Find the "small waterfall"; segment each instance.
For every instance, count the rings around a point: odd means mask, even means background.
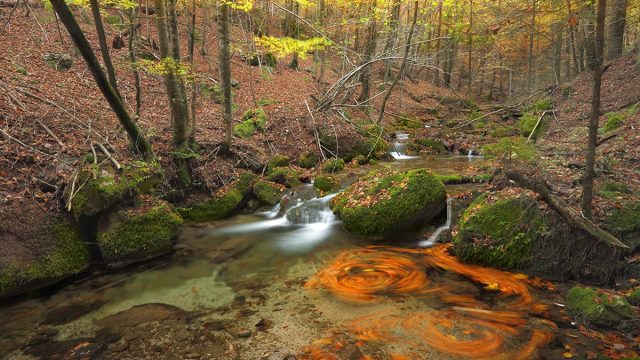
[[[421,241],[419,244],[420,247],[431,247],[437,242],[440,235],[443,231],[450,229],[452,221],[453,205],[452,207],[453,198],[447,198],[446,205],[447,203],[447,216],[446,223],[435,230],[428,239]]]
[[[417,157],[411,156],[407,156],[405,153],[406,147],[406,143],[409,138],[409,134],[403,133],[396,133],[396,141],[392,144],[392,148],[390,154],[394,159],[399,160],[413,159]]]
[[[244,224],[233,225],[213,230],[214,234],[228,235],[261,232],[267,232],[277,233],[275,245],[286,252],[302,252],[311,250],[329,237],[333,228],[339,221],[329,207],[330,200],[338,194],[331,194],[320,198],[316,197],[312,187],[302,186],[290,192],[281,202],[268,211],[259,213],[265,220]]]

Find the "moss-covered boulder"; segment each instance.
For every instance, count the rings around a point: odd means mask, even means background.
[[[103,215],[99,221],[97,235],[97,243],[103,260],[107,266],[116,268],[130,264],[147,260],[171,252],[175,244],[175,241],[180,234],[183,220],[179,214],[173,211],[172,207],[166,202],[149,197],[145,197],[137,200],[133,207],[120,209]]]
[[[612,229],[616,234],[620,236],[621,240],[632,248],[638,248],[640,245],[640,202],[628,202],[620,208],[614,209],[606,221],[607,226]]]
[[[217,190],[213,196],[199,197],[190,200],[181,207],[176,208],[176,211],[182,216],[184,220],[195,222],[204,222],[224,219],[240,208],[244,200],[250,193],[256,178],[255,174],[249,172],[245,172],[238,177],[238,179],[223,187]]]
[[[407,144],[407,150],[412,153],[428,152],[431,153],[446,153],[447,149],[446,145],[442,141],[426,138],[420,138],[412,141]]]
[[[58,213],[45,211],[36,206],[21,206],[17,208],[4,207],[0,209],[0,276],[0,298],[2,298],[46,286],[79,273],[86,269],[90,262],[90,254],[84,243],[77,226],[66,217]],[[18,218],[21,225],[15,225]]]
[[[640,287],[636,288],[627,296],[627,298],[628,302],[633,305],[636,306],[640,306]]]
[[[269,161],[267,165],[267,174],[269,174],[278,168],[283,167],[288,167],[290,163],[290,158],[287,156],[277,154],[279,155],[274,155]]]
[[[343,170],[345,166],[345,161],[341,158],[333,158],[329,159],[324,163],[322,167],[323,171],[329,173],[333,173],[338,172]]]
[[[256,181],[253,187],[253,193],[260,202],[270,205],[275,205],[280,201],[285,190],[285,188],[283,185],[272,182],[266,181]]]
[[[347,230],[359,236],[372,237],[388,234],[395,231],[406,230],[418,227],[431,219],[445,208],[446,193],[445,186],[429,171],[425,169],[418,169],[404,173],[381,171],[372,173],[364,177],[336,196],[331,203],[331,207],[335,214],[341,218]]]
[[[269,173],[268,180],[276,183],[284,185],[288,188],[294,187],[301,184],[298,172],[290,168],[284,167],[278,167]]]
[[[336,154],[346,162],[351,162],[353,158],[359,155],[363,155],[368,159],[381,159],[387,156],[389,149],[389,144],[384,137],[385,133],[381,126],[365,122],[358,122],[356,128],[351,131],[348,129],[344,129],[338,134],[331,128],[323,128],[319,129],[319,138],[323,147]],[[327,156],[334,156],[328,153]]]
[[[316,166],[320,161],[320,156],[314,152],[308,151],[299,155],[298,159],[297,160],[297,165],[302,168],[309,169],[310,169]]]
[[[124,200],[132,198],[136,194],[152,192],[155,187],[162,182],[164,173],[160,165],[156,162],[150,163],[136,161],[124,166],[120,172],[111,167],[97,169],[92,165],[88,165],[79,170],[76,176],[72,178],[65,188],[64,197],[65,202],[73,215],[77,218],[81,216],[93,216]]]
[[[575,286],[569,290],[567,295],[566,308],[567,314],[575,318],[577,322],[585,324],[593,324],[605,327],[617,327],[624,326],[623,321],[638,318],[633,309],[625,298],[619,295],[602,293],[587,287]]]
[[[508,189],[500,192],[483,194],[472,203],[464,213],[458,227],[458,232],[453,241],[453,248],[457,256],[465,261],[505,269],[521,269],[527,267],[532,259],[533,249],[537,241],[542,241],[549,235],[550,227],[532,192],[520,189]]]
[[[240,123],[234,126],[234,132],[233,130],[235,136],[244,139],[252,137],[256,131],[262,131],[266,130],[267,118],[266,112],[261,108],[247,110]]]
[[[329,193],[337,191],[340,187],[340,184],[338,180],[332,176],[319,176],[314,179],[313,186],[317,193],[321,197],[326,195]]]

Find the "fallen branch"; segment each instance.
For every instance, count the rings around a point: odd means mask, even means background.
[[[36,120],[37,123],[54,139],[63,150],[65,148],[65,144],[55,135],[50,128],[49,128],[43,123],[39,120]]]
[[[307,101],[305,99],[305,104],[310,115],[313,123],[314,132],[317,144],[321,155],[324,161],[325,159],[326,161],[326,157],[322,149],[321,143],[318,132],[317,127],[313,113],[310,108]]]
[[[527,137],[527,142],[530,142],[535,133],[543,119],[547,114],[549,112],[553,113],[553,111],[549,111],[547,110],[542,113],[533,129],[532,130],[528,138]]]
[[[600,137],[597,142],[597,146],[599,146],[616,137],[628,129],[626,127],[622,127],[611,131],[610,131],[604,134]]]
[[[517,171],[508,169],[504,171],[507,178],[515,182],[519,185],[540,194],[545,201],[563,217],[572,224],[593,236],[614,246],[629,249],[629,247],[614,236],[599,227],[591,221],[581,215],[578,211],[574,209],[562,199],[551,192],[544,180],[535,178],[529,175],[525,175]]]
[[[96,142],[95,144],[98,146],[105,155],[116,167],[116,169],[120,170],[121,169],[121,165],[118,162],[110,153],[101,143]]]
[[[23,146],[24,147],[41,154],[50,157],[55,157],[52,155],[44,152],[26,144],[19,140],[13,137],[6,132],[0,128],[0,132],[5,135],[8,139],[12,140],[17,143]]]

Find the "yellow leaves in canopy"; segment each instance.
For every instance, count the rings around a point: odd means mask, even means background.
[[[253,7],[253,1],[251,0],[222,0],[220,5],[227,5],[232,8],[246,12],[250,11]]]
[[[150,60],[142,59],[139,60],[134,63],[134,67],[144,70],[151,74],[163,76],[171,74],[187,79],[192,77],[192,70],[189,64],[179,62],[171,58],[167,57],[158,62]]]
[[[257,45],[272,53],[277,57],[281,58],[292,54],[296,54],[301,58],[306,58],[306,53],[318,50],[322,50],[333,43],[325,38],[319,37],[302,40],[286,37],[279,38],[267,36],[263,36],[255,39]]]

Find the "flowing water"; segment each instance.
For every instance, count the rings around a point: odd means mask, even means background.
[[[317,198],[310,184],[291,190],[281,205],[260,213],[239,215],[227,220],[198,227],[186,227],[175,255],[116,273],[93,273],[34,298],[17,301],[0,309],[0,356],[11,359],[66,358],[163,359],[201,358],[206,359],[504,359],[528,358],[551,340],[552,323],[530,315],[545,310],[536,301],[525,277],[495,270],[461,264],[448,254],[446,244],[428,248],[451,223],[451,205],[445,222],[429,236],[400,234],[385,239],[374,246],[343,231],[340,223],[327,207],[332,196]],[[440,156],[391,162],[381,165],[400,170],[427,167],[441,174],[472,173],[484,160],[463,156]],[[449,188],[449,194],[470,189],[458,186]]]

